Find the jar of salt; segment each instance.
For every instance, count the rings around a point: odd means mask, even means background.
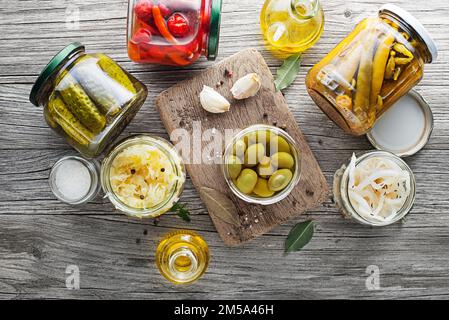
[[[73,205],[78,205],[86,203],[94,199],[98,194],[100,190],[99,177],[99,164],[94,161],[89,161],[83,158],[75,156],[69,156],[61,159],[52,167],[49,180],[50,186],[52,191],[57,198],[63,202]]]

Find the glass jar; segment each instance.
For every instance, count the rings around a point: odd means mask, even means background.
[[[260,15],[261,27],[267,47],[277,56],[283,59],[293,54],[302,52],[311,47],[319,40],[324,29],[324,14],[319,0],[266,0]]]
[[[99,180],[100,172],[100,164],[96,161],[89,161],[81,157],[75,156],[66,156],[57,161],[53,166],[50,173],[49,180],[50,187],[54,195],[62,202],[72,205],[78,205],[85,204],[96,198],[100,191],[100,185]]]
[[[104,159],[101,168],[101,185],[106,196],[117,209],[130,216],[138,218],[155,218],[169,211],[178,201],[183,191],[186,178],[185,168],[181,157],[172,144],[164,139],[147,135],[137,135],[128,138],[117,144]]]
[[[57,54],[43,70],[33,87],[30,96],[30,100],[33,104],[44,108],[44,116],[49,126],[65,138],[69,144],[87,158],[93,158],[99,156],[108,144],[113,141],[133,118],[145,101],[147,96],[147,90],[145,86],[131,75],[125,71],[109,57],[101,53],[93,54],[86,54],[84,46],[78,43],[72,43]]]
[[[410,192],[401,209],[397,211],[393,217],[385,221],[379,221],[378,219],[368,218],[368,216],[360,214],[354,207],[351,202],[349,195],[349,168],[350,164],[344,164],[334,175],[333,189],[334,201],[341,212],[346,218],[353,219],[361,224],[373,226],[386,226],[394,223],[405,217],[411,210],[415,202],[416,190],[416,184],[413,172],[407,164],[399,157],[389,152],[383,151],[371,151],[365,153],[358,157],[355,163],[356,167],[366,161],[373,158],[377,157],[392,161],[397,164],[400,168],[408,173],[410,177]]]
[[[201,56],[205,56],[210,60],[215,60],[218,50],[222,1],[221,0],[129,0],[127,41],[128,45],[128,54],[131,60],[141,63],[150,63],[179,66],[186,66],[192,64]]]
[[[222,172],[229,187],[236,196],[249,203],[264,205],[270,205],[285,199],[299,183],[301,170],[301,156],[299,148],[293,138],[283,130],[271,125],[258,124],[249,127],[239,132],[227,145],[224,152],[222,167]]]
[[[419,82],[423,76],[425,62],[429,63],[437,58],[437,50],[436,45],[422,25],[412,16],[407,12],[394,5],[389,4],[382,7],[377,17],[367,18],[360,22],[351,33],[322,60],[309,71],[306,81],[307,90],[314,101],[335,123],[347,132],[354,135],[363,135],[369,131],[383,114],[387,110]]]
[[[194,282],[204,275],[209,265],[210,256],[207,243],[197,234],[193,232],[184,230],[185,231],[177,231],[169,234],[159,243],[156,253],[156,264],[161,274],[167,279],[175,284],[189,284]]]

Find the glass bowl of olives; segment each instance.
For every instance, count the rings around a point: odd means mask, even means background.
[[[224,153],[222,167],[224,176],[228,185],[234,194],[246,202],[263,205],[270,205],[278,202],[287,197],[299,182],[301,170],[301,155],[298,146],[292,137],[282,129],[273,126],[260,124],[251,126],[241,131],[228,143]]]

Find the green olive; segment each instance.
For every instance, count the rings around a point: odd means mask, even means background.
[[[248,133],[244,137],[244,141],[247,147],[249,147],[251,145],[256,143],[257,141],[257,133],[256,131]]]
[[[249,167],[253,167],[257,165],[260,160],[265,156],[265,148],[263,144],[257,143],[259,144],[253,144],[248,147],[245,153],[244,162],[245,165]]]
[[[290,146],[288,142],[282,137],[281,136],[277,136],[270,140],[270,154],[272,155],[279,152],[285,152],[290,153]]]
[[[254,170],[250,169],[244,169],[242,171],[237,179],[236,186],[240,191],[246,194],[251,194],[256,186],[258,177],[256,172]]]
[[[232,155],[228,157],[227,162],[228,171],[231,178],[232,179],[236,179],[239,175],[242,169],[242,161],[237,157],[233,155]]]
[[[246,144],[243,139],[241,139],[236,141],[233,147],[233,154],[243,160],[246,149]]]
[[[270,190],[275,191],[280,191],[286,188],[292,179],[293,175],[292,171],[288,169],[281,169],[277,171],[270,177],[270,178],[268,182],[268,186]]]
[[[253,193],[257,195],[258,196],[265,198],[268,198],[274,195],[275,192],[269,189],[268,186],[268,180],[260,178],[258,178],[255,188],[253,189]]]
[[[277,153],[276,153],[272,156],[271,161],[273,165],[274,166],[278,168],[285,168],[290,169],[294,167],[295,161],[292,155],[286,152],[279,152]]]

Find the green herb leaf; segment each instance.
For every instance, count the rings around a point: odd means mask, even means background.
[[[300,68],[301,62],[301,54],[295,54],[286,59],[282,65],[277,72],[277,76],[274,82],[277,91],[283,90],[289,86],[296,78]]]
[[[291,230],[286,240],[285,245],[285,252],[298,251],[308,244],[312,237],[314,233],[314,226],[313,221],[304,221],[306,222],[299,223]]]
[[[182,205],[178,203],[174,205],[170,211],[173,212],[177,213],[177,215],[187,222],[191,222],[190,213],[185,207],[185,205]]]

